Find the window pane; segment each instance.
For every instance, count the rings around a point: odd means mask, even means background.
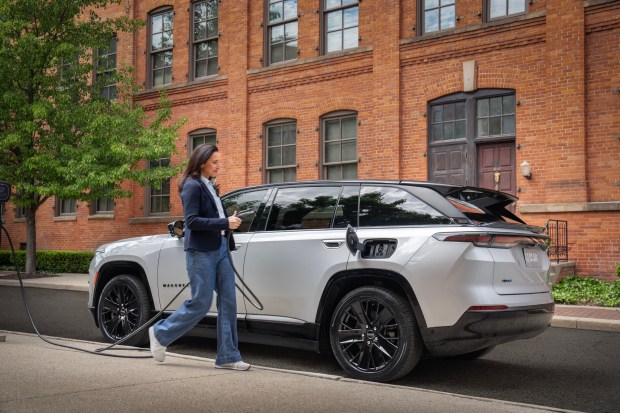
[[[430,9],[439,7],[439,0],[426,0],[425,3],[425,10],[429,10]]]
[[[206,30],[207,28],[206,36],[210,38],[219,36],[218,35],[218,19],[213,19],[206,22]]]
[[[357,179],[357,164],[346,164],[348,165],[343,165],[342,170],[342,179]]]
[[[196,66],[195,75],[196,78],[203,77],[208,75],[207,60],[201,60],[196,62]]]
[[[291,42],[287,42],[284,47],[285,47],[284,54],[285,54],[284,59],[285,60],[292,60],[297,58],[297,49],[298,43],[297,41],[293,41]]]
[[[444,136],[443,137],[445,140],[454,139],[454,125],[452,122],[448,122],[443,124],[443,132]]]
[[[356,4],[360,1],[356,0],[342,0],[342,5],[344,6],[354,4]]]
[[[210,58],[208,61],[207,75],[212,75],[217,74],[218,70],[218,61],[216,56],[215,58]]]
[[[153,75],[153,82],[154,86],[164,85],[164,74],[163,70],[154,70]]]
[[[452,5],[450,4],[455,4],[455,0],[441,0],[441,6]]]
[[[339,142],[334,142],[336,143],[327,143],[326,146],[326,162],[328,163],[337,162],[341,161],[341,147]]]
[[[167,49],[172,47],[173,45],[173,36],[172,32],[165,32],[163,33],[162,34],[162,48],[166,48]]]
[[[340,138],[340,121],[341,120],[338,119],[334,120],[329,120],[325,122],[325,140],[328,141],[335,140],[339,140]]]
[[[465,119],[466,117],[466,106],[465,102],[457,102],[455,105],[455,119]]]
[[[279,126],[268,127],[268,147],[278,146],[282,144],[282,128],[283,127]]]
[[[202,3],[196,3],[194,6],[194,20],[195,22],[204,21],[206,18],[206,13],[207,7],[205,2],[200,2]]]
[[[296,124],[288,124],[290,125],[286,125],[282,126],[282,144],[295,144],[296,142]]]
[[[208,9],[207,17],[210,18],[214,18],[218,16],[218,0],[209,0],[208,3]]]
[[[194,40],[202,40],[206,38],[206,37],[207,27],[206,29],[207,23],[205,22],[200,22],[194,26]]]
[[[454,120],[454,109],[455,109],[453,104],[445,104],[447,105],[443,105],[443,120],[446,121],[450,121]]]
[[[335,31],[337,32],[328,33],[327,46],[327,52],[337,51],[342,50],[342,32],[340,31]]]
[[[500,17],[505,15],[506,13],[506,0],[490,0],[490,18]]]
[[[326,178],[329,180],[335,180],[342,179],[342,170],[341,166],[330,166],[326,168]]]
[[[278,146],[276,147],[270,148],[269,147],[267,156],[268,160],[268,167],[281,166],[282,166],[282,153],[281,148],[282,147]]]
[[[342,119],[342,139],[353,139],[357,137],[357,121],[355,117],[347,118]]]
[[[345,49],[354,48],[358,46],[358,29],[359,28],[355,27],[353,28],[347,29],[343,31],[343,49]]]
[[[327,27],[328,31],[339,30],[337,29],[342,29],[342,11],[337,11],[327,14]]]
[[[501,133],[501,117],[497,116],[499,117],[493,117],[489,118],[489,135],[493,136],[494,135],[500,135]]]
[[[297,17],[297,0],[284,0],[284,19],[291,19]]]
[[[431,32],[438,31],[439,29],[439,12],[438,8],[433,10],[427,11],[425,13],[425,21],[424,28],[426,33]]]
[[[166,31],[172,31],[173,29],[173,13],[170,11],[163,15],[163,30]]]
[[[443,223],[450,223],[449,219],[445,217],[437,211],[407,192],[397,188],[383,187],[363,186],[361,190],[360,201],[359,226],[390,226],[413,225],[425,225]]]
[[[273,63],[282,62],[284,59],[284,46],[281,42],[280,44],[272,45],[271,48],[271,62]]]
[[[152,37],[152,50],[160,50],[162,47],[162,34],[154,34]]]
[[[525,0],[509,0],[508,7],[508,13],[510,14],[521,13],[525,11]]]
[[[152,17],[151,31],[154,33],[161,32],[162,28],[162,15],[157,15]]]
[[[432,125],[432,140],[435,141],[440,141],[443,139],[443,135],[442,130],[443,132],[442,124],[434,124],[436,125]]]
[[[488,99],[481,99],[477,101],[477,117],[484,117],[489,116],[489,103]]]
[[[437,123],[442,122],[443,118],[443,106],[437,105],[439,106],[433,106],[431,109],[431,120],[433,123]]]
[[[455,27],[455,6],[449,6],[441,9],[441,28],[442,30],[451,28]]]
[[[487,136],[489,135],[488,128],[488,120],[489,119],[486,118],[482,119],[478,119],[477,122],[477,136]]]
[[[349,141],[347,142],[343,142],[342,145],[342,161],[352,161],[357,159],[357,141]]]
[[[285,169],[284,170],[284,178],[285,182],[292,182],[296,181],[296,168],[287,168]]]
[[[490,99],[489,108],[489,112],[490,116],[494,116],[501,115],[502,111],[502,98],[500,97],[495,97]]]
[[[454,136],[456,139],[461,138],[465,138],[466,134],[466,122],[464,121],[456,121],[455,124]]]
[[[284,170],[282,169],[275,169],[277,170],[272,170],[268,171],[268,179],[269,183],[273,183],[284,182]]]
[[[282,147],[282,165],[295,165],[296,163],[296,155],[295,146],[291,145],[292,146],[286,146]]]
[[[276,22],[282,20],[283,16],[283,3],[281,2],[278,2],[270,4],[269,11],[269,22]]]
[[[515,113],[515,98],[514,94],[509,96],[504,96],[502,102],[502,113],[505,114],[510,114]]]
[[[284,25],[279,25],[271,28],[271,43],[282,42],[284,39]]]
[[[314,229],[321,229],[330,228],[335,209],[336,204],[341,188],[337,187],[287,188],[278,190],[274,203],[272,207],[267,225],[267,230],[272,231]]]
[[[172,70],[171,68],[167,68],[165,69],[164,70],[164,84],[168,84],[172,83]]]
[[[330,9],[335,7],[339,7],[341,4],[341,0],[326,0],[326,9]]]
[[[352,27],[354,26],[358,26],[358,10],[357,6],[352,8],[346,9],[344,11],[344,16],[343,27],[346,28]]]
[[[206,41],[205,43],[201,43],[197,45],[196,50],[196,60],[199,60],[207,58],[208,54],[208,49]]]
[[[218,42],[217,40],[207,41],[208,55],[209,57],[214,56],[216,56],[218,53]]]
[[[515,119],[515,115],[508,115],[502,117],[502,133],[505,134],[514,134],[516,131]]]
[[[292,22],[294,23],[289,23],[285,25],[285,36],[286,40],[292,40],[297,39],[298,35],[298,23],[296,22]]]

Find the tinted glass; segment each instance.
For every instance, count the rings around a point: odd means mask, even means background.
[[[333,227],[336,228],[346,228],[349,224],[354,227],[357,227],[357,223],[358,207],[360,187],[358,186],[345,186],[340,197],[336,210]]]
[[[368,226],[392,226],[415,225],[446,224],[450,223],[450,219],[444,216],[428,205],[402,189],[389,187],[365,186],[361,188],[360,201],[359,224],[361,227]]]
[[[228,215],[229,216],[233,215],[235,211],[240,215],[242,222],[238,229],[234,232],[246,232],[250,231],[251,225],[253,220],[257,214],[260,205],[267,191],[268,190],[258,190],[260,191],[255,191],[237,194],[226,197],[223,201],[223,205]],[[245,213],[250,211],[254,213]]]
[[[304,188],[286,188],[278,190],[275,200],[270,212],[267,227],[267,231],[297,230],[306,229],[323,229],[330,228],[336,206],[337,201],[341,191],[341,187],[306,187]]]

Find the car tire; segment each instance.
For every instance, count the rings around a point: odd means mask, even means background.
[[[407,301],[393,291],[385,288],[368,286],[355,289],[343,297],[333,312],[330,325],[330,342],[332,351],[340,366],[353,378],[371,381],[385,382],[397,379],[409,373],[420,360],[423,350],[423,342],[411,307]]]
[[[490,353],[496,346],[493,345],[479,350],[468,353],[463,354],[450,357],[451,358],[461,360],[474,360],[482,357]]]
[[[98,324],[105,339],[110,342],[116,342],[130,334],[147,322],[151,309],[147,291],[143,283],[138,277],[130,275],[119,275],[111,279],[105,286],[98,300],[97,311]],[[148,343],[148,330],[146,329],[124,343],[131,346],[141,346]]]

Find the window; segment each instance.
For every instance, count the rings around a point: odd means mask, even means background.
[[[170,179],[162,181],[160,189],[150,186],[149,203],[149,212],[153,215],[169,213],[170,207]],[[149,162],[149,168],[168,167],[171,160],[168,158],[163,158],[158,160]]]
[[[57,199],[57,216],[69,216],[76,215],[77,207],[77,203],[75,199]]]
[[[335,215],[333,227],[336,228],[345,228],[349,225],[356,227],[358,226],[358,211],[359,201],[360,185],[356,186],[345,186],[343,190],[337,205]]]
[[[359,13],[358,0],[323,0],[324,9],[323,10],[323,17],[324,49],[326,53],[348,49],[357,47],[359,38],[358,32],[359,20]]]
[[[117,40],[115,37],[110,40],[109,46],[105,49],[101,49],[97,51],[97,55],[95,80],[100,86],[100,92],[102,96],[109,100],[113,100],[116,99],[116,82],[115,78],[116,64],[116,50]]]
[[[526,13],[526,0],[487,0],[486,4],[487,8],[487,19],[490,20],[520,14]]]
[[[424,11],[422,22],[422,33],[424,34],[454,28],[456,24],[455,0],[420,0],[418,4],[422,5],[419,8],[423,7]]]
[[[357,114],[343,114],[334,116],[325,117],[322,122],[323,136],[323,177],[326,179],[357,179]]]
[[[360,196],[359,227],[384,226],[424,225],[441,224],[447,224],[452,221],[434,209],[411,194],[399,188],[368,186],[362,186]]]
[[[298,25],[297,0],[268,0],[267,35],[268,40],[266,43],[268,46],[267,51],[268,59],[265,60],[270,64],[296,59],[298,52]]]
[[[342,188],[338,187],[311,187],[289,188],[279,189],[271,209],[267,223],[267,231],[297,230],[308,229],[325,229],[330,228],[334,214],[337,201]]]
[[[218,39],[219,35],[218,22],[218,0],[209,0],[194,3],[193,8],[193,66],[194,64],[193,75],[194,79],[207,76],[218,74]]]
[[[480,99],[476,101],[476,137],[480,137],[504,135],[514,135],[516,132],[516,114],[515,95],[502,96]]]
[[[17,206],[15,208],[15,219],[25,219],[26,217],[26,209],[25,207]]]
[[[194,131],[189,134],[189,153],[191,154],[196,147],[201,144],[209,144],[216,145],[217,141],[216,136],[216,129],[205,128]]]
[[[266,179],[267,183],[284,182],[296,181],[296,121],[285,120],[280,123],[274,122],[266,125],[266,150],[265,163]]]
[[[223,200],[223,205],[228,215],[231,216],[236,211],[241,218],[242,223],[234,232],[246,232],[255,230],[252,226],[253,219],[258,216],[259,212],[258,210],[267,191],[268,190],[260,190],[237,194],[228,197]]]
[[[114,212],[114,199],[111,197],[103,197],[93,201],[92,205],[91,210],[93,214],[109,214]]]
[[[462,139],[466,137],[466,101],[449,103],[431,106],[431,116],[430,123],[431,141],[436,142],[458,139]]]
[[[151,82],[153,87],[165,85],[172,83],[172,61],[173,57],[172,53],[173,43],[173,12],[171,8],[151,14],[150,17],[150,52]]]

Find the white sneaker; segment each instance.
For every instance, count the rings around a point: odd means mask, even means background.
[[[242,361],[236,361],[238,362],[219,364],[221,365],[215,364],[215,368],[220,369],[227,369],[241,371],[246,371],[250,369],[251,365]]]
[[[150,349],[152,356],[156,361],[161,362],[165,361],[165,356],[166,346],[161,345],[155,337],[153,327],[150,327],[148,331],[149,333],[150,345]]]

